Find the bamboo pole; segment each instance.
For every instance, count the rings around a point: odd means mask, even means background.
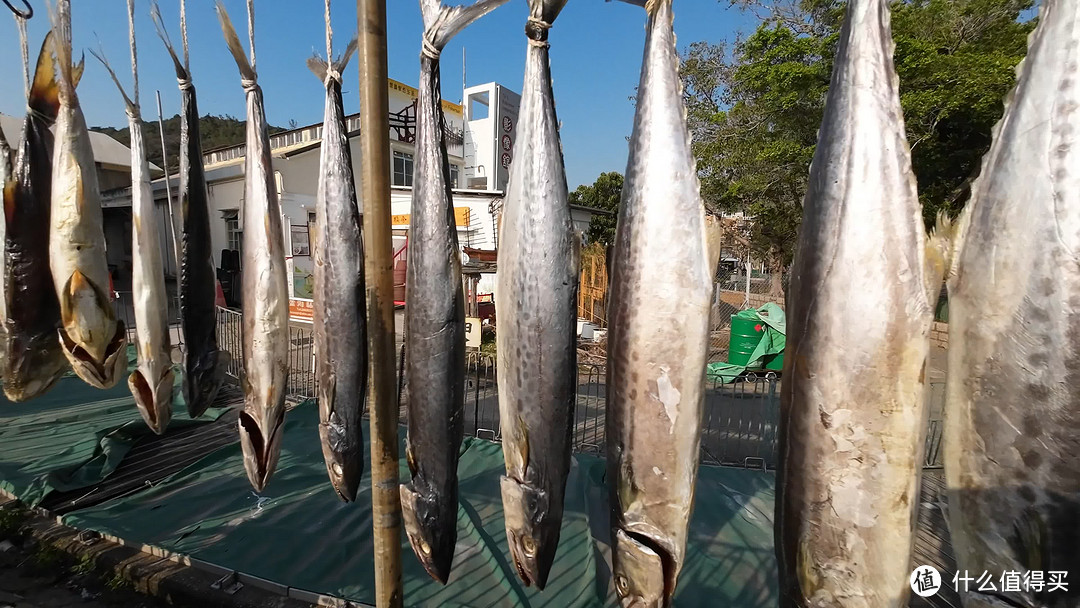
[[[362,165],[361,178],[367,295],[370,387],[369,397],[373,519],[374,564],[376,577],[376,607],[381,608],[397,608],[402,606],[401,548],[401,520],[398,469],[398,410],[396,401],[393,300],[392,247],[390,207],[389,111],[387,81],[386,0],[357,0]]]

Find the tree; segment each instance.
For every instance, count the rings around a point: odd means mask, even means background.
[[[586,241],[591,242],[597,242],[607,245],[614,243],[619,204],[623,185],[623,176],[617,172],[606,172],[599,175],[592,186],[582,185],[569,194],[569,203],[589,207],[610,213],[594,213],[591,218],[589,228],[586,234]]]
[[[749,236],[752,250],[776,271],[789,265],[794,251],[810,164],[814,152],[846,1],[830,0],[728,0],[732,4],[757,12],[763,20],[754,33],[730,47],[695,41],[684,51],[681,72],[704,201],[712,211],[743,213],[753,219]],[[967,200],[969,184],[990,144],[990,129],[1002,114],[1004,98],[1015,79],[1014,68],[1026,51],[1026,39],[1035,21],[1020,22],[1020,15],[1031,8],[1035,0],[894,0],[892,22],[896,64],[906,128],[926,222],[930,224],[939,209],[955,215]]]

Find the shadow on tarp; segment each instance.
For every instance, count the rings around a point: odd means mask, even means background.
[[[367,603],[373,602],[375,584],[372,557],[370,475],[364,474],[357,503],[340,502],[328,481],[319,443],[317,409],[311,400],[288,412],[278,467],[263,495],[255,495],[247,480],[238,443],[220,449],[148,490],[65,515],[64,524],[119,536],[127,541],[149,544],[292,587]],[[499,487],[504,467],[499,444],[468,438],[463,445],[459,469],[458,543],[450,582],[444,587],[428,578],[402,534],[404,605],[428,607],[603,607],[615,605],[609,565],[607,500],[602,459],[586,456],[576,458],[569,477],[565,514],[558,553],[546,591],[523,587],[508,556]],[[771,473],[703,467],[687,563],[680,578],[675,604],[681,607],[729,605],[750,608],[776,606],[776,570],[772,547],[773,477]],[[408,472],[403,460],[399,474],[406,480]]]
[[[140,416],[124,376],[113,388],[102,390],[91,387],[69,371],[50,391],[35,399],[21,403],[11,403],[0,394],[0,488],[32,506],[38,505],[53,491],[72,491],[96,485],[113,472],[127,453],[139,440],[153,435]],[[173,405],[174,417],[167,432],[193,425],[213,422],[229,408],[212,408],[197,420],[188,420],[184,401],[180,389],[180,370],[176,368],[176,393]],[[129,371],[135,367],[135,349],[128,346]]]

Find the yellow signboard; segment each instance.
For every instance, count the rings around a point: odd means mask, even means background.
[[[470,208],[466,207],[454,207],[455,223],[457,227],[468,227],[470,224]],[[397,227],[410,225],[410,214],[396,214],[392,216],[392,225]]]
[[[398,91],[414,99],[418,97],[419,91],[415,88],[395,80],[388,78],[388,83],[389,89]],[[445,111],[449,111],[459,115],[463,115],[463,106],[442,99],[442,105]]]

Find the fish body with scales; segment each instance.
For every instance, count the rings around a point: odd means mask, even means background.
[[[280,453],[285,414],[285,394],[288,365],[288,300],[281,212],[271,160],[269,138],[263,102],[263,94],[223,5],[218,1],[217,12],[227,44],[240,72],[247,103],[244,216],[243,221],[242,307],[243,311],[242,345],[243,367],[241,382],[244,395],[244,405],[238,421],[245,468],[250,482],[258,493],[264,489],[275,469]]]
[[[49,261],[54,285],[61,312],[61,326],[58,332],[63,351],[76,374],[91,386],[103,389],[114,386],[126,370],[127,336],[123,321],[117,319],[109,288],[109,271],[106,258],[103,217],[96,165],[85,120],[76,92],[75,68],[72,62],[70,6],[68,0],[61,0],[52,16],[59,88],[59,108],[54,128],[49,245]]]
[[[4,291],[4,330],[0,336],[3,351],[1,359],[4,395],[12,402],[26,401],[41,395],[50,389],[69,367],[57,334],[60,324],[60,308],[49,265],[53,138],[51,128],[59,110],[59,91],[55,76],[52,48],[53,33],[49,32],[43,42],[34,74],[22,136],[15,153],[13,169],[3,188],[5,222],[3,275]],[[82,72],[81,62],[75,69],[73,76],[77,84]]]
[[[571,441],[576,388],[576,330],[579,258],[579,238],[573,228],[560,143],[548,54],[548,30],[567,0],[531,0],[524,79],[514,155],[502,213],[495,304],[501,318],[497,334],[499,403],[506,474],[501,479],[503,510],[511,556],[522,582],[544,589],[559,543],[565,487],[571,464]]]
[[[314,345],[318,378],[321,444],[328,474],[335,490],[344,501],[355,501],[364,466],[362,415],[367,383],[367,340],[362,225],[352,169],[352,160],[341,92],[343,72],[356,45],[355,38],[348,46],[343,56],[334,61],[309,58],[308,65],[325,87],[325,103],[316,212],[317,231],[314,245]]]
[[[178,207],[178,250],[180,323],[183,340],[183,378],[181,386],[189,417],[196,418],[202,415],[214,401],[225,377],[225,373],[232,360],[231,355],[219,347],[217,340],[216,272],[213,258],[210,228],[210,207],[202,154],[197,96],[189,67],[179,59],[168,39],[155,5],[152,13],[158,26],[158,33],[173,63],[181,96]]]
[[[953,266],[948,279],[950,315],[944,450],[950,532],[959,571],[988,572],[994,582],[1010,571],[1027,580],[1032,571],[1042,571],[1046,585],[1040,590],[1024,585],[1009,590],[973,584],[960,589],[965,608],[1075,608],[1080,606],[1080,585],[1071,580],[1080,567],[1080,204],[1080,5],[1072,1],[1042,0],[1038,21],[1003,117],[994,130],[992,143],[959,224]],[[1067,572],[1067,589],[1050,589],[1050,572]]]
[[[671,0],[645,2],[647,19],[645,48],[629,155],[612,258],[608,335],[607,474],[611,505],[612,555],[615,590],[623,606],[646,608],[670,606],[686,555],[686,544],[698,467],[714,261],[709,259],[705,219],[678,71]]]
[[[405,322],[406,376],[408,383],[406,456],[411,479],[399,487],[404,528],[415,555],[432,578],[444,584],[449,577],[456,545],[458,505],[457,480],[458,453],[463,436],[464,379],[465,363],[464,305],[461,260],[453,209],[440,89],[439,53],[457,32],[507,0],[481,0],[469,6],[444,6],[437,0],[420,0],[425,29],[418,92],[415,160],[407,270]]]
[[[934,239],[926,238],[902,115],[887,0],[853,0],[848,3],[803,207],[803,216],[787,301],[787,341],[782,389],[775,519],[775,548],[779,567],[781,607],[901,608],[907,604],[926,424],[924,383],[932,317],[930,297],[939,294],[944,267]]]

